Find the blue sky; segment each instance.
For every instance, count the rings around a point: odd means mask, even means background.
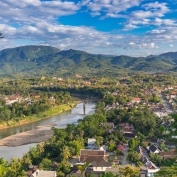
[[[5,38],[0,40],[0,50],[24,45],[50,45],[58,48],[62,50],[72,49],[83,50],[90,53],[108,54],[115,55],[145,56],[153,54],[155,55],[171,51],[177,51],[177,0],[103,0],[37,0],[2,0],[0,8],[0,31],[2,31]]]

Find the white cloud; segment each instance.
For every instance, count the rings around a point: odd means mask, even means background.
[[[89,1],[84,1],[84,3],[88,8],[91,12],[92,14],[93,12],[95,13],[99,15],[100,15],[100,12],[103,12],[105,17],[118,18],[119,16],[118,14],[121,12],[123,12],[132,7],[137,6],[139,5],[142,0],[110,0],[91,0]]]
[[[169,47],[173,48],[175,46],[172,44],[170,44]]]
[[[123,30],[126,30],[124,31],[129,30],[130,30],[138,28],[137,26],[130,23],[128,24],[126,24]]]
[[[70,15],[76,13],[76,11],[80,9],[81,8],[81,4],[77,4],[73,2],[65,1],[64,2],[60,0],[50,1],[30,0],[5,0],[1,2],[0,11],[0,19],[1,23],[4,22],[8,23],[6,22],[33,23],[37,23],[41,19],[50,20],[60,16],[66,15]]]
[[[164,18],[165,14],[170,12],[170,10],[167,6],[167,3],[163,3],[156,2],[152,3],[147,3],[141,6],[144,9],[138,10],[131,12],[131,15],[127,15],[126,17],[127,21],[125,26],[124,28],[125,30],[129,30],[142,27],[143,26],[177,26],[176,20],[174,19],[166,19]],[[127,28],[127,25],[130,24],[135,27],[133,28]]]

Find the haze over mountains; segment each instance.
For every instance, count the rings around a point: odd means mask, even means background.
[[[66,50],[60,51],[59,49],[49,46],[40,46],[30,45],[0,51],[0,74],[16,74],[20,73],[26,75],[51,75],[72,76],[77,73],[84,76],[93,76],[116,75],[123,72],[135,72],[137,71],[154,73],[155,72],[173,71],[177,71],[177,52],[171,52],[162,54],[158,56],[138,57],[124,56],[126,55],[116,56],[109,56],[93,54],[90,54],[86,52],[77,50]]]

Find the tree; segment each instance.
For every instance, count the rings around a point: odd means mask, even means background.
[[[103,143],[103,137],[101,136],[97,136],[96,139],[95,146],[99,146],[98,147],[102,145]]]
[[[120,177],[120,175],[119,174],[115,175],[111,172],[107,172],[109,173],[102,174],[98,177]]]
[[[140,154],[139,156],[138,152],[134,151],[130,152],[127,154],[127,161],[130,163],[135,163],[135,166],[140,160]]]
[[[131,138],[128,142],[129,148],[133,150],[133,149],[139,144],[137,139]]]
[[[124,167],[120,167],[120,172],[123,177],[139,177],[140,173],[140,168],[139,168],[132,166],[128,165]]]
[[[154,163],[158,165],[156,166],[160,166],[161,165],[163,161],[163,157],[157,154],[151,153],[150,153],[149,157],[150,155],[150,160]]]
[[[77,167],[80,171],[83,177],[85,176],[85,171],[88,166],[89,166],[90,162],[86,162],[83,166],[79,166],[79,164]]]
[[[177,177],[177,167],[175,166],[171,166],[173,167],[164,167],[159,170],[156,174],[157,177]]]
[[[51,170],[52,165],[52,161],[50,159],[44,158],[41,163],[40,162],[39,168],[45,170]]]
[[[56,172],[57,170],[57,176],[61,177],[65,177],[70,171],[70,163],[66,161],[61,161],[58,166]]]
[[[61,158],[62,156],[63,160],[67,161],[71,155],[69,150],[68,146],[64,146],[61,153]]]
[[[115,147],[115,143],[114,142],[110,142],[108,146],[108,149],[106,150],[110,151],[114,151],[116,146]]]
[[[0,158],[0,176],[5,176],[7,171],[7,162],[2,158]]]

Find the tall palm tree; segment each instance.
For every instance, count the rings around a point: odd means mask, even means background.
[[[64,146],[62,150],[61,155],[63,158],[63,160],[68,160],[68,159],[71,155],[70,151],[69,150],[68,146]]]
[[[78,165],[77,167],[81,173],[82,175],[82,177],[86,176],[85,175],[85,171],[88,166],[89,166],[90,162],[86,162],[83,166]]]

